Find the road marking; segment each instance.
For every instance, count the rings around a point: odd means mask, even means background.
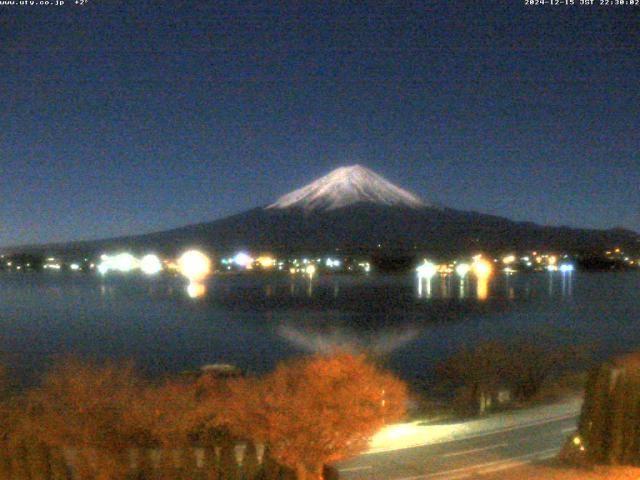
[[[491,450],[507,446],[509,445],[505,443],[501,443],[501,444],[492,445],[490,446],[472,449],[461,451],[441,455],[441,457],[450,457],[474,453],[482,451]]]
[[[370,450],[360,455],[371,455],[399,450],[403,450],[421,447],[446,443],[452,443],[465,440],[487,436],[500,434],[506,432],[538,426],[570,419],[578,418],[579,414],[578,413],[575,413],[524,423],[503,428],[467,435],[463,435],[458,438],[450,438],[434,441],[414,444],[398,447],[390,447]]]
[[[561,430],[561,433],[567,433],[576,431],[578,429],[575,427],[568,427],[570,428],[565,428]]]
[[[373,467],[371,466],[361,466],[359,467],[352,467],[339,469],[340,472],[351,472],[365,470],[370,469]]]
[[[394,480],[423,480],[444,477],[449,480],[453,480],[468,477],[473,474],[484,474],[525,465],[533,461],[546,459],[550,458],[559,452],[560,448],[553,448],[527,454],[465,467],[416,476],[399,478]]]

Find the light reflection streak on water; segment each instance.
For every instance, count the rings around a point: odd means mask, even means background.
[[[439,275],[439,282],[432,278],[415,278],[415,291],[416,298],[429,300],[436,299],[466,299],[473,298],[483,301],[491,298],[491,289],[499,289],[503,297],[515,301],[519,295],[529,296],[531,287],[529,280],[522,284],[514,284],[517,276],[525,276],[530,274],[516,274],[506,273],[501,275],[473,276]],[[340,298],[342,278],[322,282],[316,277],[305,276],[291,279],[287,284],[281,285],[285,290],[278,289],[278,282],[262,284],[261,288],[265,298],[276,298],[283,293],[293,297],[303,295],[309,298],[314,298],[318,293],[322,294],[323,288],[328,289],[327,293],[335,299]],[[546,292],[550,299],[559,294],[563,297],[573,296],[573,272],[545,272]],[[206,283],[202,282],[191,282],[184,290],[190,298],[200,298],[206,295],[208,290]],[[108,294],[108,287],[100,286],[100,292],[103,296]],[[556,282],[560,283],[559,288],[554,287]],[[561,276],[558,281],[554,276]]]
[[[477,291],[477,298],[480,300],[487,300],[489,293],[489,276],[486,276],[478,276],[476,280],[477,284],[476,293]]]
[[[573,273],[570,271],[566,272],[562,272],[561,284],[561,288],[562,296],[565,297],[572,296],[573,292]]]
[[[418,298],[431,298],[432,294],[432,282],[431,278],[422,278],[418,277],[418,288],[417,290]],[[424,289],[422,288],[424,284]]]
[[[187,295],[193,299],[202,297],[207,293],[207,288],[205,284],[200,282],[190,282],[186,288]]]

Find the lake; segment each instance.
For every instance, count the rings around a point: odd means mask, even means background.
[[[318,276],[311,282],[303,277],[246,275],[212,277],[203,296],[190,299],[182,278],[165,276],[151,278],[117,276],[101,278],[90,273],[0,273],[0,352],[19,380],[30,381],[57,356],[71,353],[100,360],[108,358],[133,358],[142,370],[152,375],[196,368],[205,363],[230,362],[250,372],[270,371],[277,361],[296,354],[327,350],[336,346],[366,348],[376,353],[402,378],[417,386],[429,383],[435,363],[465,346],[492,339],[530,339],[534,341],[552,341],[555,345],[592,344],[598,357],[640,348],[640,272],[601,273],[537,273],[495,274],[485,286],[478,286],[472,277],[461,283],[457,277],[435,278],[419,290],[415,276]]]

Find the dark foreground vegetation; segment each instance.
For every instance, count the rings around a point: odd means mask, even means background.
[[[562,457],[566,460],[581,465],[599,464],[640,466],[640,353],[635,353],[610,360],[592,369],[586,384],[584,402],[577,434],[569,439],[563,450]]]
[[[98,365],[73,359],[63,361],[46,373],[40,384],[19,394],[4,391],[0,409],[0,480],[67,480],[236,479],[304,479],[336,478],[336,472],[325,465],[362,452],[371,436],[384,425],[401,419],[405,415],[406,392],[404,384],[360,355],[337,353],[330,356],[307,357],[280,364],[274,372],[259,378],[222,378],[207,373],[152,382],[141,379],[130,364]]]
[[[535,335],[527,340],[516,340],[509,342],[491,341],[483,342],[471,348],[465,348],[438,364],[436,370],[438,387],[454,398],[449,404],[458,416],[469,417],[487,414],[492,411],[523,405],[549,397],[553,398],[555,392],[566,395],[571,390],[581,393],[583,387],[582,372],[589,361],[590,348],[586,346],[574,347],[558,346],[549,338],[543,335]]]

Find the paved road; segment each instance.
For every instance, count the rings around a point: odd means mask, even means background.
[[[348,462],[338,465],[341,477],[350,480],[402,480],[443,479],[452,480],[493,475],[501,471],[555,456],[568,436],[575,431],[578,415],[578,408],[570,408],[561,414],[545,417],[541,415],[527,416],[524,411],[517,420],[505,426],[482,429],[478,428],[478,432],[466,432],[463,438],[407,448],[391,449],[362,455]]]

